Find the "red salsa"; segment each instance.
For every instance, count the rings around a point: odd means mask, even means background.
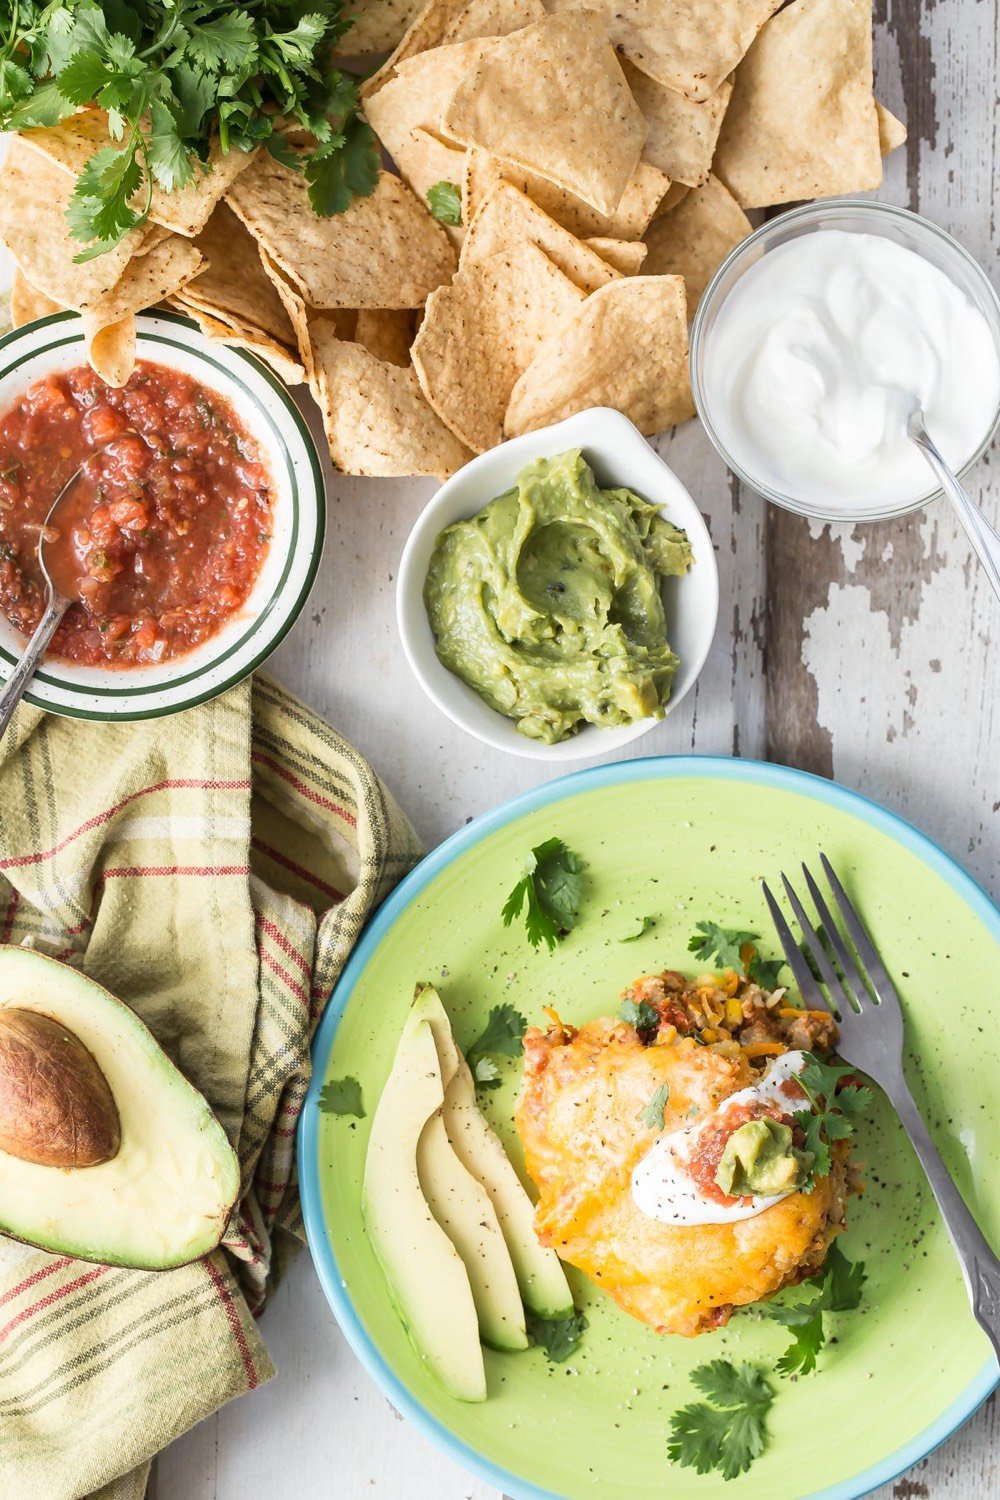
[[[725,1193],[716,1181],[716,1175],[728,1141],[735,1131],[752,1120],[769,1116],[779,1123],[792,1127],[794,1145],[801,1147],[804,1139],[801,1129],[795,1122],[792,1115],[782,1110],[780,1105],[762,1100],[754,1100],[735,1105],[723,1112],[712,1127],[701,1132],[688,1164],[689,1174],[704,1194],[714,1201],[724,1205],[745,1204],[752,1200],[748,1197],[735,1197]]]
[[[61,487],[85,459],[87,465],[58,507],[45,548],[45,560],[57,589],[74,600],[53,639],[52,654],[79,664],[120,667],[150,664],[181,655],[211,636],[244,605],[259,574],[271,536],[272,482],[259,450],[224,398],[179,371],[142,361],[123,390],[111,389],[88,367],[49,376],[35,384],[0,422],[0,608],[17,630],[30,634],[40,619],[44,596],[36,557],[39,527]]]

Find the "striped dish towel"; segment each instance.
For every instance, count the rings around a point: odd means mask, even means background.
[[[121,1270],[40,1253],[0,1238],[0,1493],[4,1500],[142,1500],[152,1457],[181,1432],[274,1373],[253,1319],[303,1232],[295,1176],[295,1129],[309,1075],[308,1041],[367,916],[420,855],[413,831],[372,770],[349,745],[273,681],[260,676],[214,702],[165,720],[111,726],[72,722],[22,707],[3,744],[0,762],[0,941],[25,942],[85,970],[136,1009],[183,1071],[208,1098],[241,1157],[244,1192],[221,1251],[187,1268],[161,1273]]]

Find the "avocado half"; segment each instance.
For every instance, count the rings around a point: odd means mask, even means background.
[[[94,981],[62,963],[23,947],[0,946],[0,1232],[45,1250],[105,1264],[155,1270],[174,1268],[202,1257],[218,1245],[240,1192],[237,1156],[206,1101],[180,1073],[136,1014]]]

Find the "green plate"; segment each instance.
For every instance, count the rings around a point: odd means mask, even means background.
[[[486,1355],[490,1398],[482,1405],[465,1405],[443,1392],[409,1345],[365,1235],[359,1202],[369,1126],[417,980],[438,984],[461,1046],[477,1036],[492,1005],[507,1000],[536,1022],[547,1003],[575,1024],[615,1010],[619,991],[637,974],[669,966],[688,968],[687,943],[698,919],[760,931],[766,953],[778,952],[757,881],[825,851],[867,918],[906,1007],[910,1081],[939,1147],[989,1237],[1000,1244],[1000,1197],[988,1191],[1000,1164],[1000,1103],[995,1088],[1000,1052],[991,1012],[1000,964],[1000,916],[978,887],[934,845],[892,815],[829,782],[755,762],[677,758],[609,765],[552,783],[476,821],[434,852],[388,900],[362,940],[333,997],[315,1042],[315,1070],[300,1133],[300,1175],[309,1241],[327,1295],[350,1342],[392,1401],[457,1461],[516,1500],[707,1496],[715,1493],[772,1500],[850,1500],[924,1457],[972,1412],[997,1382],[997,1364],[970,1311],[956,1261],[915,1158],[891,1110],[881,1102],[859,1133],[858,1159],[866,1165],[867,1191],[852,1204],[845,1249],[866,1262],[869,1277],[861,1310],[840,1316],[815,1374],[794,1380],[776,1378],[768,1450],[743,1477],[728,1483],[671,1465],[666,1454],[670,1413],[692,1398],[691,1368],[718,1355],[774,1365],[789,1336],[757,1310],[739,1312],[725,1330],[693,1340],[657,1335],[621,1312],[580,1274],[570,1276],[590,1328],[569,1362],[551,1366],[541,1351]],[[584,920],[553,954],[531,951],[520,928],[504,929],[500,910],[530,848],[552,835],[564,839],[587,863]],[[361,1122],[320,1113],[316,1096],[328,1077],[358,1077],[369,1115]],[[521,1159],[511,1121],[519,1068],[509,1063],[503,1088],[483,1097],[484,1106],[516,1162]],[[648,914],[658,923],[641,941],[621,945]]]

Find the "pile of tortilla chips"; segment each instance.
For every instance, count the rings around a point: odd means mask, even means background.
[[[264,153],[215,157],[212,168],[181,193],[155,195],[149,224],[111,253],[78,266],[62,214],[76,173],[106,128],[99,111],[84,111],[54,129],[23,132],[0,176],[0,233],[19,265],[11,312],[16,323],[63,306],[82,313],[94,367],[116,384],[127,378],[134,356],[136,311],[161,300],[195,318],[207,335],[252,349],[290,383],[305,379],[322,410],[333,462],[348,474],[450,474],[473,453],[592,405],[616,406],[649,435],[693,415],[687,364],[689,319],[714,270],[751,228],[745,209],[875,188],[882,178],[882,157],[905,140],[905,130],[872,96],[872,0],[704,0],[426,0],[355,0],[356,24],[341,45],[346,53],[395,51],[362,85],[363,109],[391,161],[372,194],[330,219],[314,215],[303,176]],[[428,205],[442,198],[442,185],[461,222],[437,222]]]

